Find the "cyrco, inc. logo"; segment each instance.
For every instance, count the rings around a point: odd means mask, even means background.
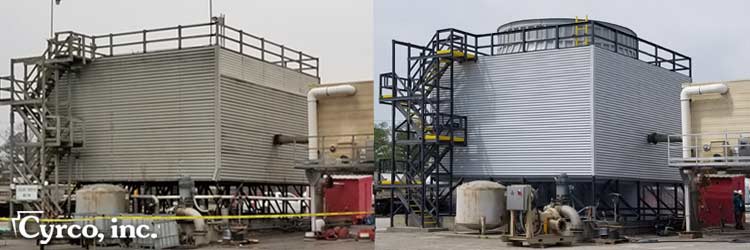
[[[149,225],[116,225],[119,219],[115,218],[111,218],[110,234],[108,235],[101,233],[99,228],[91,224],[80,225],[76,224],[44,224],[40,218],[42,211],[18,211],[16,217],[11,219],[12,225],[16,236],[20,233],[22,237],[29,239],[39,238],[39,244],[47,244],[53,239],[76,239],[82,237],[88,239],[96,239],[101,243],[106,237],[114,239],[135,238],[157,238],[156,233],[147,233],[151,230]],[[30,232],[28,224],[38,224],[38,232]]]

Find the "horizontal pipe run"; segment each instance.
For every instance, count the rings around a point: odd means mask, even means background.
[[[290,136],[278,134],[275,134],[273,138],[273,143],[274,145],[295,144],[307,144],[309,140],[307,136]]]
[[[647,142],[651,144],[665,143],[669,142],[670,143],[678,142],[682,142],[682,136],[678,135],[670,135],[658,133],[652,133],[647,135]]]
[[[311,199],[307,197],[283,197],[261,196],[250,196],[240,195],[236,196],[232,195],[195,195],[193,199],[238,199],[261,200],[268,200],[291,201],[308,201]],[[133,195],[130,197],[137,199],[145,199],[168,200],[176,200],[180,199],[180,195]]]

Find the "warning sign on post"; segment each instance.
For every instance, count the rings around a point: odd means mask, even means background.
[[[16,185],[16,200],[23,201],[34,201],[38,199],[38,194],[39,186],[37,185]]]

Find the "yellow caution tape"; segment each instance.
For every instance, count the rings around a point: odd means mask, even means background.
[[[99,216],[75,218],[41,218],[39,222],[50,222],[54,223],[65,222],[80,222],[85,221],[108,220],[115,218],[119,220],[135,220],[139,219],[148,220],[187,220],[204,219],[208,220],[231,219],[259,219],[282,218],[317,217],[342,216],[363,215],[374,214],[372,212],[367,211],[363,212],[339,212],[317,213],[284,214],[243,215],[218,215],[196,216],[159,215],[133,215],[111,216]],[[10,221],[16,218],[0,217],[0,221]]]

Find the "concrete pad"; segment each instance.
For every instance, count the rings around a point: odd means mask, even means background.
[[[385,231],[395,233],[428,233],[435,232],[448,231],[448,229],[446,228],[431,228],[411,227],[390,227]]]
[[[478,232],[437,232],[436,235],[445,236],[445,237],[466,238],[487,239],[499,239],[503,236],[503,232],[487,232],[483,235]]]

